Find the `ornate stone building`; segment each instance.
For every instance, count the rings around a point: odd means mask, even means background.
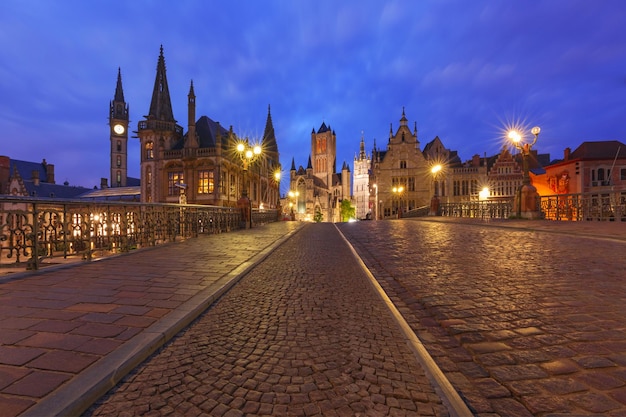
[[[438,136],[427,144],[423,153],[420,149],[420,143],[417,137],[417,122],[411,133],[403,108],[400,120],[400,125],[394,134],[392,125],[389,130],[389,140],[386,150],[377,149],[375,144],[373,150],[370,178],[370,199],[375,218],[380,219],[392,217],[417,208],[429,206],[437,185],[438,196],[442,197],[448,194],[449,169],[458,163],[458,157],[455,151],[451,151],[445,148]],[[437,164],[441,164],[444,168],[436,178],[430,170]]]
[[[185,201],[190,204],[206,204],[222,206],[236,206],[245,189],[254,207],[275,208],[279,200],[278,184],[274,178],[274,172],[280,168],[278,149],[269,106],[264,134],[259,143],[262,148],[262,155],[244,172],[242,159],[236,150],[236,145],[242,141],[252,145],[255,139],[238,137],[231,126],[228,130],[219,123],[204,115],[196,120],[196,95],[191,81],[187,99],[187,133],[177,122],[173,114],[162,46],[157,64],[156,77],[150,107],[145,120],[139,121],[137,133],[140,142],[141,202],[174,202]],[[118,108],[123,110],[123,94],[116,91],[116,98],[112,106],[111,129],[116,134],[116,126],[124,123],[127,112],[117,112]],[[118,162],[112,151],[112,164]],[[117,149],[112,143],[113,152]]]
[[[311,135],[311,152],[306,169],[301,166],[297,169],[293,158],[290,173],[290,196],[293,214],[297,220],[313,221],[317,214],[322,216],[321,221],[340,222],[341,218],[340,206],[343,199],[351,199],[350,190],[350,182],[351,178],[349,167],[344,163],[340,172],[336,173],[336,133],[323,122],[317,132],[313,129]]]
[[[353,167],[354,168],[353,177],[353,202],[355,206],[357,219],[365,219],[371,217],[370,189],[369,180],[371,164],[371,157],[366,154],[364,139],[362,136],[360,146],[360,151],[357,157],[355,155]]]

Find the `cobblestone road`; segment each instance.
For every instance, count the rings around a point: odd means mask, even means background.
[[[118,387],[90,409],[85,415],[98,416],[150,415],[223,416],[281,415],[288,416],[444,416],[448,414],[385,306],[374,292],[333,224],[313,224],[305,227],[258,266],[191,326],[125,379]]]
[[[449,379],[477,414],[485,416],[626,415],[626,242],[569,235],[450,223],[404,220],[340,225],[340,229],[348,238]]]

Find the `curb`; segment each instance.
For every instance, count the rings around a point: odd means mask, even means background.
[[[211,286],[203,290],[180,307],[133,338],[128,342],[87,369],[65,384],[47,398],[40,401],[22,413],[20,417],[61,416],[71,416],[80,415],[111,389],[123,378],[198,317],[249,272],[253,268],[267,258],[273,251],[284,243],[303,227],[298,227],[284,235],[266,247],[257,254],[222,277]]]
[[[335,224],[336,229],[350,249],[355,259],[366,274],[372,287],[387,306],[393,317],[403,333],[407,343],[422,366],[436,393],[438,393],[443,403],[447,408],[451,417],[463,417],[472,416],[473,414],[441,370],[430,355],[422,343],[410,327],[402,315],[389,298],[372,273],[367,267],[354,248]]]

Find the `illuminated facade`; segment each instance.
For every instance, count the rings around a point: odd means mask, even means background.
[[[244,176],[242,161],[235,149],[236,143],[247,138],[239,138],[230,126],[228,130],[205,115],[196,120],[196,98],[192,81],[188,93],[188,108],[187,133],[175,120],[172,109],[163,52],[161,47],[150,108],[145,120],[139,121],[137,133],[140,142],[141,162],[141,202],[186,202],[190,204],[206,204],[222,206],[235,206],[245,188],[254,207],[275,208],[279,200],[278,184],[273,175],[279,167],[279,154],[269,106],[264,134],[260,141],[262,155],[248,170]]]
[[[336,133],[323,122],[317,132],[313,129],[311,135],[311,152],[306,169],[301,166],[297,169],[293,158],[290,173],[290,191],[292,195],[290,202],[294,217],[298,220],[312,221],[316,219],[316,214],[321,217],[321,221],[330,222],[341,222],[340,206],[343,199],[351,199],[350,190],[350,183],[351,179],[349,167],[344,163],[340,172],[336,173]]]
[[[355,206],[357,219],[365,219],[371,217],[372,213],[370,198],[370,193],[369,176],[371,164],[371,157],[366,154],[364,139],[362,136],[360,146],[360,151],[357,157],[355,155],[353,167],[354,168],[353,177],[353,202]]]

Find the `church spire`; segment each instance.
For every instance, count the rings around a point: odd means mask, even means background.
[[[199,145],[196,130],[195,120],[196,116],[196,97],[194,91],[193,84],[193,80],[191,80],[190,87],[188,95],[188,126],[187,141],[185,144],[186,147],[197,148]]]
[[[175,122],[173,114],[166,74],[166,69],[163,51],[163,47],[161,44],[160,51],[160,55],[158,59],[156,76],[150,108],[150,112],[146,119],[153,119],[172,122]]]
[[[114,101],[119,102],[123,102],[125,101],[123,92],[121,74],[121,69],[122,68],[118,67],[118,71],[117,82],[114,98]]]
[[[268,103],[268,111],[265,128],[262,141],[263,149],[269,152],[278,153],[278,149],[272,120],[271,113],[271,108]]]
[[[360,150],[359,159],[362,160],[367,159],[365,149],[364,137],[364,133],[362,130],[361,134],[362,133],[360,145]]]

